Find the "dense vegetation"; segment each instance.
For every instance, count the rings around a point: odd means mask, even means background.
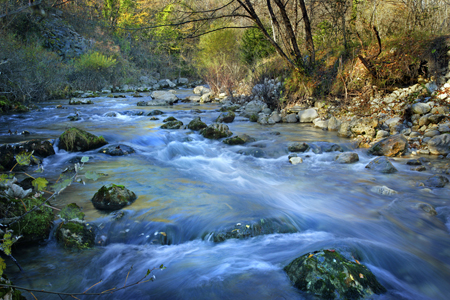
[[[280,78],[284,83],[284,100],[302,101],[312,96],[327,98],[369,95],[379,90],[416,83],[420,75],[425,78],[438,77],[440,61],[445,58],[448,47],[442,34],[449,31],[450,19],[446,0],[417,1],[413,0],[328,0],[262,1],[214,0],[204,1],[182,0],[135,1],[127,0],[79,0],[31,1],[1,0],[0,13],[0,32],[2,39],[0,46],[0,91],[2,98],[2,110],[18,107],[22,104],[52,98],[67,97],[75,90],[98,90],[105,87],[139,83],[142,76],[168,78],[187,77],[204,79],[215,92],[246,92],[243,88],[262,81],[266,78]],[[58,34],[71,32],[78,44],[67,46]]]

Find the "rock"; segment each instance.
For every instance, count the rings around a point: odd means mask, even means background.
[[[319,145],[321,151],[326,152],[336,152],[334,151],[344,152],[344,149],[339,145],[334,143],[322,142],[321,142],[317,145]]]
[[[438,126],[438,130],[442,133],[450,133],[450,123],[444,123],[446,124],[441,124]]]
[[[386,131],[382,130],[379,130],[376,135],[376,139],[380,139],[384,138],[389,137],[390,133]]]
[[[232,132],[229,129],[227,125],[215,123],[201,130],[200,133],[202,135],[206,138],[211,139],[218,139],[232,136]]]
[[[439,135],[440,135],[440,134],[439,130],[427,129],[424,134],[424,137],[433,137]]]
[[[348,138],[350,138],[352,134],[351,129],[351,123],[347,121],[340,123],[338,130],[338,136]]]
[[[210,89],[203,86],[196,86],[193,91],[194,94],[202,96],[204,94],[211,93],[211,90]]]
[[[436,216],[437,214],[436,210],[435,209],[432,205],[422,202],[424,203],[417,203],[414,207],[417,209],[419,209],[425,212],[429,215],[432,216]]]
[[[244,138],[243,140],[240,136],[235,136],[224,140],[223,143],[230,145],[238,145],[245,144]]]
[[[160,80],[157,84],[162,88],[172,88],[176,87],[176,84],[171,81],[168,79],[164,79]]]
[[[426,167],[424,166],[417,166],[419,167],[414,167],[410,169],[413,171],[417,171],[419,172],[426,171]]]
[[[252,115],[256,115],[262,111],[266,108],[267,108],[267,104],[261,101],[260,101],[255,100],[251,101],[246,104],[242,113],[243,116],[246,117],[250,118]]]
[[[288,114],[283,120],[283,122],[288,123],[294,123],[298,122],[298,115],[295,113],[291,113],[293,114]]]
[[[200,96],[189,96],[185,99],[193,102],[200,102],[201,98]]]
[[[377,119],[367,118],[361,118],[363,119],[358,119],[352,122],[351,124],[350,131],[355,135],[362,135],[370,137],[374,137],[376,133],[376,129],[378,125],[378,121]]]
[[[117,117],[117,113],[115,112],[109,112],[104,115],[106,117]]]
[[[54,216],[51,208],[44,206],[40,206],[40,208],[26,215],[18,222],[9,227],[14,231],[14,235],[22,235],[23,237],[17,241],[17,244],[25,244],[44,240],[48,238],[52,227]],[[44,197],[25,196],[28,192],[24,194],[25,198],[21,199],[15,195],[10,195],[16,198],[16,201],[12,201],[0,194],[0,218],[2,219],[2,223],[6,222],[5,218],[10,218],[13,216],[20,216],[46,201]],[[3,215],[6,211],[7,215]],[[14,183],[12,186],[16,186]]]
[[[93,226],[86,223],[82,221],[74,221],[63,222],[58,227],[56,231],[56,240],[66,248],[69,248],[81,250],[90,248],[94,246],[95,242],[95,232]]]
[[[291,157],[290,156],[289,161],[292,165],[296,165],[302,163],[303,163],[303,159],[300,157]]]
[[[394,135],[384,139],[378,142],[371,147],[367,152],[374,155],[383,156],[382,155],[390,157],[395,156],[399,156],[405,152],[408,144],[406,138],[399,134],[400,135]]]
[[[235,113],[231,111],[225,111],[227,112],[222,112],[216,120],[215,122],[218,123],[230,123],[234,121],[235,117]]]
[[[375,186],[371,188],[370,191],[374,193],[381,194],[379,195],[391,196],[395,194],[398,194],[398,192],[389,188],[385,186]]]
[[[186,78],[178,78],[178,85],[185,85],[189,83],[189,80]]]
[[[346,152],[342,153],[337,156],[336,156],[335,160],[337,163],[346,164],[353,163],[359,161],[359,157],[357,153],[353,152]]]
[[[319,116],[315,108],[308,108],[310,109],[303,110],[299,112],[298,113],[298,119],[300,123],[310,123]]]
[[[442,188],[449,182],[449,179],[446,177],[442,175],[434,175],[426,180],[425,185],[429,187]]]
[[[269,124],[276,123],[278,123],[282,121],[281,115],[278,112],[274,111],[270,114],[268,121]]]
[[[196,117],[191,121],[190,122],[187,126],[188,129],[196,131],[200,130],[207,127],[207,124],[203,123],[205,122],[202,122],[200,117]]]
[[[9,287],[15,284],[7,278],[5,274],[0,275],[0,284],[4,285],[8,285],[6,286],[1,286],[0,289],[0,296],[2,300],[26,300],[26,298],[22,295],[20,290],[15,288]]]
[[[129,205],[137,198],[135,194],[131,191],[126,188],[122,185],[109,184],[111,185],[103,186],[93,195],[92,202],[95,208],[102,210],[117,210]]]
[[[411,159],[413,160],[408,160],[406,164],[409,165],[417,166],[422,165],[422,161],[419,159]]]
[[[121,144],[117,144],[119,145],[111,145],[106,147],[99,150],[99,153],[103,153],[112,156],[122,156],[130,154],[135,153],[135,150],[132,148],[128,146]]]
[[[58,148],[71,152],[80,151],[86,151],[98,148],[107,144],[104,138],[101,136],[98,137],[92,134],[78,128],[72,127],[64,132],[59,138]]]
[[[417,103],[412,105],[412,111],[414,114],[418,114],[421,115],[426,114],[431,111],[431,107],[428,104],[424,103]]]
[[[258,116],[257,123],[261,124],[262,125],[272,125],[276,123],[273,122],[269,123],[269,116],[270,118],[269,114],[259,113]]]
[[[447,155],[450,151],[450,134],[443,134],[435,136],[428,141],[428,148],[431,154],[438,155]]]
[[[310,146],[308,144],[299,142],[297,142],[292,144],[288,147],[288,151],[293,152],[305,152],[309,150],[310,148]]]
[[[319,118],[317,118],[313,120],[314,127],[319,128],[324,130],[328,130],[328,120],[323,120]]]
[[[226,226],[225,228],[206,234],[205,234],[204,238],[216,242],[221,242],[225,241],[229,239],[245,239],[253,237],[267,234],[282,233],[292,233],[297,232],[296,228],[290,224],[286,222],[280,220],[274,219],[264,219],[262,218],[256,221],[253,221],[238,223]]]
[[[207,93],[203,94],[200,98],[200,102],[202,103],[206,103],[211,102],[211,101],[213,97],[213,93]]]
[[[152,116],[163,115],[164,113],[163,111],[157,110],[153,110],[151,111],[146,115],[148,116]]]
[[[428,114],[428,119],[429,123],[433,124],[437,124],[442,121],[445,117],[445,115],[439,114],[430,114],[429,116]],[[420,119],[419,122],[420,123]],[[420,124],[418,125],[420,126]]]
[[[92,100],[88,99],[74,98],[73,98],[69,100],[69,105],[84,105],[93,104]]]
[[[365,168],[366,168],[377,171],[383,173],[392,173],[397,172],[397,170],[392,164],[386,156],[382,156],[376,158],[369,163]]]
[[[164,105],[171,105],[179,99],[177,97],[173,92],[169,91],[153,91],[151,95],[151,97],[155,99],[152,101],[147,102],[147,106]]]
[[[179,129],[183,126],[183,122],[176,120],[172,121],[168,121],[159,128],[163,129]]]
[[[341,122],[338,120],[333,116],[328,120],[328,130],[331,131],[338,131],[340,126]]]
[[[300,290],[320,299],[354,299],[371,298],[373,294],[381,294],[387,291],[377,280],[371,271],[364,265],[348,260],[334,250],[323,250],[305,254],[291,262],[284,269],[294,286]]]
[[[430,124],[429,116],[427,115],[423,115],[425,116],[420,117],[418,125],[420,126],[418,127],[426,126]]]

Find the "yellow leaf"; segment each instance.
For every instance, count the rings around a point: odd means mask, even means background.
[[[159,232],[161,235],[166,236],[167,236],[165,232]]]
[[[246,228],[250,228],[250,226],[248,225],[246,225]]]
[[[314,256],[314,254],[311,254],[307,257],[310,258]]]

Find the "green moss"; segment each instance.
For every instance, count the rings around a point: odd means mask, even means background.
[[[77,204],[73,203],[71,203],[62,209],[59,215],[64,220],[69,220],[76,219],[83,220],[85,216],[85,215],[81,210],[81,209]]]
[[[249,119],[250,119],[251,122],[257,122],[258,120],[258,116],[256,114],[252,114]]]
[[[109,190],[113,189],[115,187],[119,188],[123,190],[125,189],[125,186],[123,185],[119,185],[111,184],[111,187],[109,187]]]
[[[103,136],[98,137],[90,133],[75,127],[72,127],[64,132],[60,137],[59,147],[66,150],[70,151],[79,150],[74,148],[79,145],[81,151],[84,151],[99,147],[107,144]]]

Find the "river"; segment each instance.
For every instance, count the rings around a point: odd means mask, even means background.
[[[98,292],[138,281],[151,269],[164,264],[166,270],[154,270],[155,279],[109,295],[88,298],[98,299],[309,299],[306,295],[295,289],[282,268],[299,256],[319,249],[337,249],[348,258],[356,257],[371,270],[389,291],[372,299],[450,299],[450,205],[449,188],[427,188],[420,185],[433,173],[411,171],[406,158],[396,158],[393,164],[400,171],[394,174],[381,174],[364,168],[374,157],[368,155],[364,149],[352,149],[351,140],[338,138],[336,133],[315,129],[309,124],[277,124],[273,126],[263,126],[239,116],[228,126],[234,134],[247,134],[257,141],[242,146],[229,146],[217,140],[209,140],[190,130],[160,130],[164,118],[174,116],[185,124],[198,115],[207,124],[213,123],[220,113],[218,104],[179,103],[169,107],[137,107],[136,103],[146,98],[126,98],[93,98],[94,105],[64,106],[68,109],[57,109],[56,105],[68,102],[52,101],[39,104],[41,110],[27,113],[0,116],[1,144],[21,140],[24,136],[8,136],[7,131],[30,131],[28,138],[56,138],[67,128],[74,126],[102,136],[111,144],[123,144],[135,149],[136,153],[121,157],[108,156],[95,150],[84,153],[70,153],[56,149],[56,155],[44,159],[45,177],[54,180],[73,157],[85,155],[91,157],[84,169],[109,174],[96,181],[87,181],[85,185],[74,183],[51,202],[57,208],[74,202],[83,208],[87,221],[96,224],[106,240],[105,245],[79,252],[71,252],[60,247],[53,237],[41,245],[15,251],[15,255],[25,271],[20,273],[13,263],[8,262],[8,274],[15,284],[31,288],[65,292],[82,292],[101,280],[90,292]],[[109,183],[121,184],[135,192],[139,199],[124,209],[125,217],[113,222],[110,214],[96,210],[90,200],[99,187]],[[336,143],[359,154],[360,161],[353,164],[338,164],[333,161],[338,152],[300,154],[304,163],[292,166],[288,160],[287,146],[294,141]],[[287,233],[273,233],[240,240],[231,239],[216,244],[212,239],[212,233],[232,227],[251,225],[259,222],[274,222],[292,229]],[[378,186],[387,186],[399,193],[391,196],[377,194],[373,188]],[[436,207],[437,217],[422,211],[419,204],[424,202]],[[166,113],[154,122],[146,114],[156,108]],[[34,293],[38,299],[61,299],[55,295]],[[77,112],[81,120],[73,122],[66,117]],[[116,112],[116,117],[108,117],[107,112]],[[34,299],[30,294],[23,292],[28,299]],[[180,89],[179,94],[191,93]]]

